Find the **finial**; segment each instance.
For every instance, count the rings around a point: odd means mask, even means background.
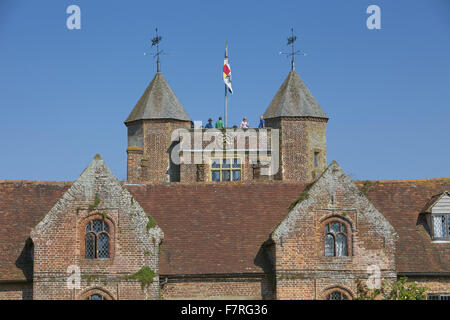
[[[156,46],[156,51],[153,55],[154,59],[156,56],[157,60],[157,73],[159,73],[161,72],[160,67],[160,55],[163,54],[163,50],[160,51],[159,48],[159,44],[162,40],[162,37],[158,35],[158,28],[155,29],[156,35],[151,41],[152,41],[152,47],[155,46]],[[149,53],[144,53],[144,55],[147,55]]]
[[[288,57],[291,57],[291,71],[295,70],[295,55],[301,55],[306,56],[306,54],[301,52],[300,51],[300,50],[295,51],[295,49],[294,44],[297,39],[298,38],[294,35],[294,31],[292,27],[291,30],[291,36],[287,38],[287,45],[291,45],[291,49],[292,47],[291,53],[283,52],[279,52],[279,54],[284,54]]]

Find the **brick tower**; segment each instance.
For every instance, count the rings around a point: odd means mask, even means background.
[[[292,69],[266,110],[264,114],[267,127],[280,129],[280,169],[275,179],[290,181],[303,181],[308,182],[317,178],[326,168],[327,163],[326,156],[326,124],[329,118],[307,88],[294,69]]]
[[[179,165],[175,165],[170,158],[170,153],[177,141],[172,141],[171,136],[173,131],[179,128],[183,128],[190,129],[192,125],[191,119],[163,76],[159,71],[149,85],[124,123],[128,127],[127,170],[127,179],[129,183],[141,183],[145,182],[160,183],[179,181]]]

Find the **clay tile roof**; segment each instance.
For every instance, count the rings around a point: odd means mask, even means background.
[[[71,183],[58,182],[20,181],[0,181],[0,280],[24,280],[30,277],[30,268],[23,253],[27,239],[29,238],[31,229],[36,225],[62,196],[66,190],[70,187]]]
[[[289,74],[277,92],[264,114],[264,118],[289,117],[312,117],[329,119],[327,115],[313,96],[309,90],[300,78],[294,69]]]
[[[165,234],[159,272],[163,275],[189,274],[262,273],[262,266],[257,257],[262,244],[267,240],[274,227],[286,216],[288,207],[304,189],[307,185],[295,183],[269,182],[265,183],[216,184],[125,185],[147,213],[152,215]],[[399,234],[399,240],[397,246],[397,270],[401,273],[450,273],[450,243],[433,243],[421,219],[421,210],[431,197],[450,188],[450,179],[422,180],[370,182],[370,186],[366,188],[368,197],[379,211],[383,213]],[[0,275],[0,280],[25,280],[28,267],[24,265],[23,256],[24,247],[31,229],[40,221],[69,187],[72,183],[12,181],[0,181]],[[364,182],[356,182],[361,188]]]
[[[157,73],[137,103],[128,117],[124,122],[127,123],[139,120],[150,119],[171,119],[187,121],[191,121],[191,119],[186,111],[161,73]]]
[[[257,257],[262,244],[268,239],[272,230],[284,217],[288,213],[287,209],[292,201],[297,198],[304,188],[304,184],[275,183],[251,184],[209,184],[164,186],[160,185],[131,185],[126,187],[144,209],[155,218],[165,235],[160,264],[160,273],[164,275],[180,274],[254,273],[263,271]]]
[[[397,272],[402,273],[450,273],[450,243],[441,243],[433,242],[427,230],[425,220],[421,212],[425,205],[430,202],[433,196],[450,189],[450,179],[426,179],[428,180],[371,181],[369,187],[366,187],[367,192],[367,196],[374,205],[388,220],[393,226],[399,235],[396,254]],[[363,182],[357,182],[358,187],[362,187]]]

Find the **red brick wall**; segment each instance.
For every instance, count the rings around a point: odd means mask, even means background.
[[[111,299],[157,299],[159,290],[158,271],[158,247],[161,241],[162,233],[158,227],[147,228],[148,219],[145,212],[107,168],[101,160],[94,160],[91,164],[31,233],[34,244],[34,260],[33,293],[34,299],[79,299],[84,298],[88,289],[104,290]],[[108,223],[110,242],[109,258],[99,259],[85,259],[85,233],[86,224],[93,219],[99,219]],[[147,290],[141,290],[139,281],[125,278],[139,270],[145,265],[155,272],[154,281]],[[68,272],[68,266],[77,266],[81,273],[81,289],[74,289],[67,286]],[[96,204],[95,198],[100,199]]]
[[[265,278],[218,278],[216,279],[194,279],[190,280],[186,279],[182,281],[178,280],[171,280],[166,284],[163,285],[163,289],[161,291],[161,299],[169,300],[174,299],[273,299],[272,287]]]
[[[433,276],[435,277],[429,276],[428,277],[424,276],[420,277],[416,276],[412,276],[408,277],[408,282],[414,282],[420,286],[429,288],[426,292],[428,294],[450,294],[450,277],[439,277]]]
[[[33,297],[33,286],[31,282],[19,282],[17,283],[0,283],[0,300],[31,300]]]
[[[251,129],[247,130],[237,129],[218,130],[197,129],[189,131],[190,135],[190,142],[181,144],[183,149],[206,150],[217,150],[213,153],[208,151],[203,153],[199,152],[192,153],[183,151],[182,156],[184,161],[181,165],[181,182],[188,183],[211,181],[211,174],[210,169],[211,158],[231,158],[235,157],[240,158],[242,162],[241,181],[263,180],[272,179],[272,177],[255,174],[254,165],[258,166],[258,160],[270,161],[271,153],[266,150],[271,148],[271,131],[263,129]],[[222,144],[222,135],[223,133],[230,138],[230,144]],[[257,149],[264,150],[260,153],[249,153],[249,148],[253,151]],[[238,152],[227,152],[227,150],[241,150]],[[197,138],[201,143],[196,142]],[[183,141],[183,135],[180,140]]]
[[[275,265],[277,276],[277,290],[276,294],[278,299],[321,299],[327,290],[333,287],[342,288],[354,296],[358,279],[367,279],[370,275],[368,267],[374,265],[380,266],[381,278],[391,280],[396,278],[395,267],[395,248],[396,234],[385,218],[380,214],[358,190],[337,165],[332,164],[318,181],[307,191],[308,196],[295,207],[278,229],[276,239],[276,260]],[[333,219],[339,219],[347,226],[349,255],[344,257],[326,257],[324,253],[324,226]]]
[[[278,118],[266,119],[267,127],[280,128],[280,163],[281,169],[276,179],[288,181],[311,181],[318,177],[325,169],[327,165],[326,142],[326,119],[299,117],[301,118]],[[319,152],[319,161],[317,169],[314,167],[314,152]]]
[[[143,143],[142,154],[128,151],[128,183],[141,183],[145,182],[162,183],[171,181],[168,171],[170,166],[170,148],[172,144],[172,132],[179,128],[191,129],[191,121],[182,121],[167,119],[159,120],[143,120]]]

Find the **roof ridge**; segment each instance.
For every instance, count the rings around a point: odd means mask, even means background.
[[[382,183],[392,183],[411,182],[422,182],[441,181],[449,181],[450,183],[450,178],[424,178],[420,179],[407,179],[383,180],[353,180],[354,183],[363,183],[367,181],[371,182]]]
[[[0,184],[17,183],[36,184],[73,184],[73,181],[57,181],[33,180],[10,180],[4,179],[6,180],[0,180]]]

